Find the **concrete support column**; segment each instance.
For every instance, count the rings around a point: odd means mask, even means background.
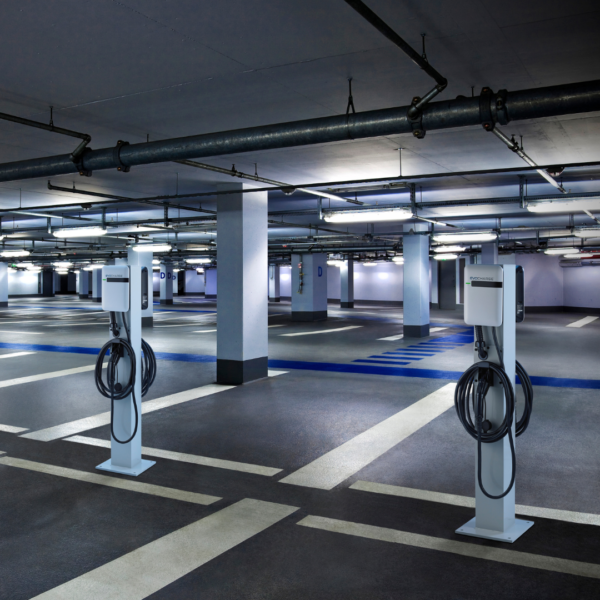
[[[45,269],[40,273],[41,281],[41,293],[43,297],[54,297],[54,279],[55,275],[53,269]]]
[[[160,305],[173,305],[173,267],[171,263],[160,263]]]
[[[153,327],[153,262],[152,264],[153,256],[153,252],[139,252],[139,257],[138,261],[141,267],[147,269],[148,285],[148,308],[142,311],[142,327]]]
[[[269,286],[268,290],[269,292],[269,296],[268,300],[271,302],[280,302],[280,269],[279,265],[269,265]]]
[[[267,192],[241,193],[245,189],[253,189],[243,183],[220,184],[217,189],[238,192],[217,197],[217,259],[220,278],[219,299],[217,305],[217,383],[237,385],[268,376],[268,290],[266,284],[268,261],[268,201]]]
[[[81,269],[78,276],[78,289],[79,297],[85,299],[89,298],[90,288],[90,273]]]
[[[292,287],[291,291],[292,303],[292,321],[315,321],[327,319],[327,255],[322,253],[292,254]]]
[[[98,269],[91,270],[92,282],[92,301],[98,303],[102,301],[102,268]]]
[[[8,307],[8,264],[0,262],[0,307]]]
[[[416,338],[429,336],[430,310],[429,304],[430,292],[429,261],[429,244],[428,225],[424,224],[405,224],[404,228],[403,245],[404,267],[403,292],[404,336]]]
[[[494,242],[486,243],[482,244],[481,253],[481,264],[488,265],[493,265],[498,264],[498,242],[496,241]]]
[[[205,299],[217,299],[217,269],[205,269]]]
[[[353,258],[349,257],[340,268],[341,294],[341,308],[354,308],[354,279]]]

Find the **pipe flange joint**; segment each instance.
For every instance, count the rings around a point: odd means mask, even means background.
[[[479,98],[479,105],[480,121],[483,128],[487,131],[493,131],[495,124],[492,111],[493,93],[491,89],[492,88],[484,87],[481,91]]]
[[[117,170],[121,172],[130,172],[130,166],[125,165],[120,158],[120,153],[122,148],[130,144],[128,141],[118,140],[116,145],[113,150],[113,158],[114,162],[118,165]]]
[[[86,156],[93,150],[89,147],[85,147],[83,151],[74,163],[80,176],[92,177],[92,170],[87,170],[84,166],[84,160]]]
[[[422,111],[416,108],[421,99],[420,97],[414,97],[412,100],[411,106],[408,111],[407,116],[414,137],[418,139],[422,139],[426,136],[426,131],[423,125],[422,118]]]
[[[499,90],[496,95],[494,101],[494,112],[495,120],[498,124],[503,125],[507,125],[510,120],[508,115],[507,104],[507,97],[508,93],[506,89],[502,90]]]

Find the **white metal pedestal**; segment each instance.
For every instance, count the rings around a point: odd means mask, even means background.
[[[512,543],[520,537],[524,533],[533,526],[534,522],[519,519],[515,519],[514,524],[504,531],[496,531],[479,527],[476,526],[476,516],[455,531],[459,534],[496,541]]]
[[[134,467],[125,467],[116,465],[112,465],[112,460],[110,459],[96,467],[96,469],[121,474],[134,476],[138,476],[144,472],[152,466],[157,462],[143,459]]]

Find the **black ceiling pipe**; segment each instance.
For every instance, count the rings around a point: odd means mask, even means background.
[[[0,182],[99,170],[124,168],[139,165],[265,150],[302,146],[408,133],[414,130],[408,115],[409,106],[345,115],[328,117],[143,143],[119,146],[98,150],[86,150],[78,166],[72,162],[69,154],[0,164]],[[423,110],[421,127],[425,130],[438,130],[494,123],[506,124],[510,121],[600,111],[600,80],[512,92],[501,91],[495,94],[488,90],[480,96],[471,98],[462,97],[428,104]]]

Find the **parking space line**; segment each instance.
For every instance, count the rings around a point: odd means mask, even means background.
[[[596,316],[588,316],[584,318],[574,322],[567,325],[567,327],[575,328],[579,328],[584,326],[598,319],[600,317]]]
[[[402,334],[398,334],[400,335],[388,336],[390,337],[379,338],[378,341],[396,341],[400,340],[404,338],[404,335]]]
[[[0,424],[0,431],[8,433],[18,434],[23,432],[28,431],[28,428],[25,428],[7,425]]]
[[[15,357],[29,355],[34,354],[37,352],[29,351],[25,351],[23,352],[18,352],[6,354],[0,354],[0,359],[13,358]]]
[[[90,598],[142,600],[238,545],[267,529],[297,511],[297,507],[250,499],[244,499],[211,515],[156,540],[106,564],[36,597],[37,600],[60,600],[80,598]]]
[[[95,365],[88,365],[59,371],[24,377],[0,381],[0,388],[1,388],[33,382],[80,373],[95,370]]]
[[[486,560],[523,567],[533,568],[572,575],[600,579],[600,565],[559,558],[552,556],[547,556],[470,543],[374,526],[328,518],[309,515],[300,521],[298,525],[335,533],[355,536],[363,538],[405,545],[424,549],[444,552],[481,560]]]
[[[281,334],[279,335],[288,337],[297,336],[311,335],[318,334],[323,334],[350,330],[363,327],[364,326],[347,326],[345,327],[332,329],[304,332]]]
[[[44,333],[45,332],[40,332],[22,331],[4,330],[0,330],[0,333],[22,334],[31,335],[43,335]]]
[[[455,383],[450,383],[362,433],[282,479],[280,483],[285,483],[314,488],[330,490],[363,468],[453,406]]]

